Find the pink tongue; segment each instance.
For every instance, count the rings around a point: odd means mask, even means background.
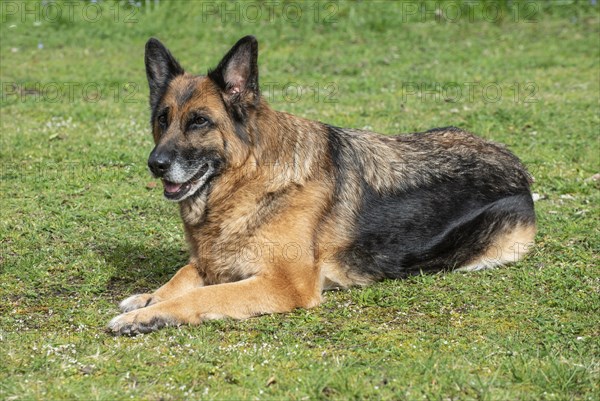
[[[182,185],[182,184],[173,183],[168,181],[163,181],[164,188],[166,192],[173,193],[177,192],[181,189]]]

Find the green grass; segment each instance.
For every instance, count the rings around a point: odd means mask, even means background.
[[[503,18],[485,18],[482,12],[489,2],[472,5],[474,19],[464,16],[453,22],[392,2],[319,3],[317,19],[313,2],[304,4],[299,22],[285,17],[282,1],[270,20],[262,2],[263,16],[255,21],[246,3],[181,3],[177,5],[147,3],[127,23],[128,7],[104,2],[102,18],[95,22],[83,19],[78,7],[72,19],[65,12],[56,20],[23,13],[24,2],[3,2],[0,11],[1,104],[0,339],[0,400],[61,399],[260,399],[597,400],[600,396],[600,362],[599,181],[590,178],[599,172],[600,13],[590,2],[498,2]],[[369,288],[327,293],[320,308],[240,321],[212,321],[197,327],[171,328],[135,338],[113,338],[102,331],[107,321],[118,313],[116,303],[124,297],[159,286],[187,261],[178,208],[162,199],[146,170],[146,159],[151,147],[142,46],[150,36],[159,36],[190,71],[204,74],[240,36],[252,33],[260,40],[261,84],[276,108],[336,125],[370,129],[387,134],[456,125],[507,145],[527,163],[536,180],[533,191],[543,197],[536,204],[539,226],[536,247],[527,259],[511,267],[477,273],[436,275],[380,283]],[[233,16],[213,15],[214,7],[230,7]],[[462,87],[462,99],[442,88]],[[63,99],[54,100],[53,83],[59,87]],[[292,101],[300,86],[306,93]],[[76,85],[70,98],[67,84]]]

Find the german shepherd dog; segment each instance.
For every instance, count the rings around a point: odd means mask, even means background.
[[[150,332],[169,325],[198,324],[207,319],[231,318],[240,319],[262,314],[287,312],[299,307],[308,308],[320,305],[322,290],[366,285],[384,279],[396,279],[428,272],[483,269],[517,261],[525,254],[535,236],[535,213],[530,189],[531,177],[517,157],[503,147],[454,127],[438,128],[426,132],[388,137],[362,130],[340,128],[272,110],[259,92],[256,38],[249,36],[242,38],[206,76],[188,75],[162,43],[152,37],[145,47],[145,65],[150,90],[151,124],[155,144],[147,163],[153,175],[162,180],[165,198],[178,203],[191,255],[189,261],[171,280],[152,293],[133,295],[119,304],[123,312],[108,324],[109,333],[130,335]]]

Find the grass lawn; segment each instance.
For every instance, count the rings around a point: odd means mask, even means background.
[[[600,177],[600,97],[600,11],[591,1],[519,2],[277,2],[145,2],[138,9],[125,2],[2,2],[0,6],[1,114],[0,177],[0,400],[118,400],[257,399],[600,400]],[[206,73],[237,39],[249,33],[259,38],[261,87],[275,108],[340,126],[372,129],[385,134],[419,131],[453,124],[509,146],[533,172],[539,230],[535,248],[523,262],[499,270],[465,274],[442,274],[380,283],[368,288],[326,293],[324,303],[315,309],[238,321],[211,321],[197,327],[170,328],[137,337],[113,337],[103,332],[107,322],[118,313],[117,302],[131,294],[155,289],[186,262],[186,247],[177,207],[162,198],[160,186],[147,173],[146,160],[152,147],[143,56],[144,44],[151,35],[162,39],[190,72]]]

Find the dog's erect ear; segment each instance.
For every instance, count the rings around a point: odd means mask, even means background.
[[[183,69],[177,61],[171,54],[167,48],[158,40],[154,38],[150,38],[146,44],[145,49],[145,62],[146,72],[150,90],[150,105],[154,108],[156,104],[160,99],[170,81],[175,77],[184,73]]]
[[[240,102],[249,102],[253,103],[257,101],[259,97],[258,70],[257,60],[258,56],[258,42],[254,36],[246,36],[239,40],[223,58],[214,70],[209,71],[208,75],[222,90],[227,100],[233,103]]]

